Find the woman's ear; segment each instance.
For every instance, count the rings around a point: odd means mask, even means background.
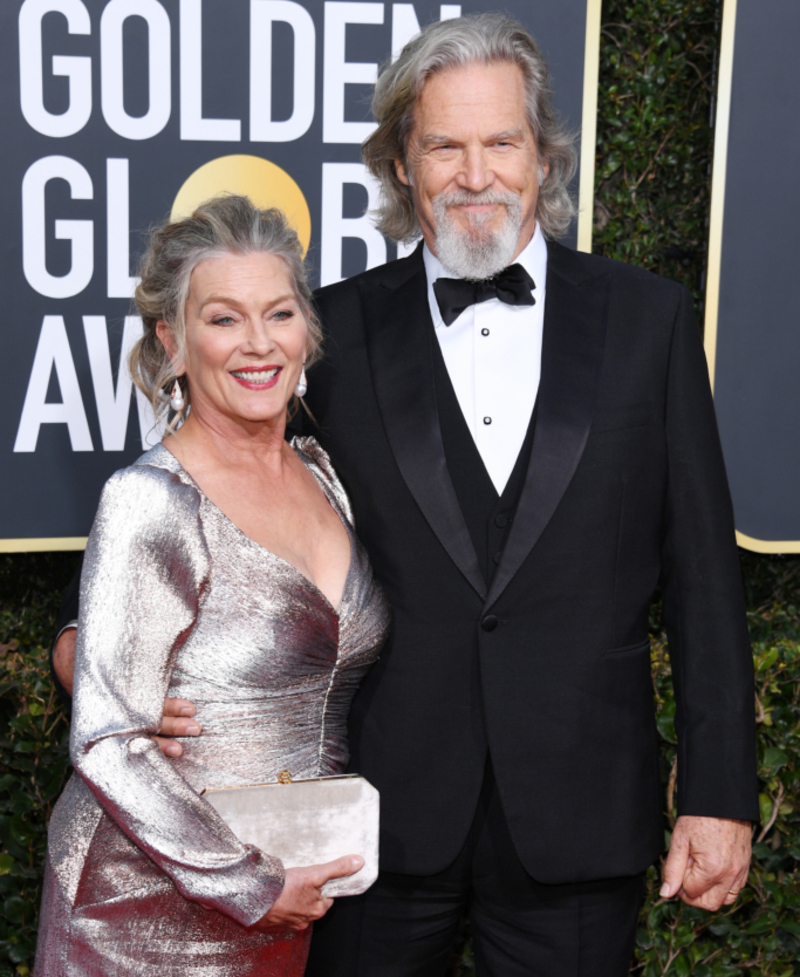
[[[156,326],[156,334],[172,363],[176,375],[179,376],[185,372],[185,368],[182,362],[176,361],[177,347],[174,336],[170,327],[164,320],[158,320]]]

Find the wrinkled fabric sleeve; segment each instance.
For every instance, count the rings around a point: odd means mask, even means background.
[[[160,731],[163,705],[176,659],[195,624],[208,583],[209,557],[198,516],[199,498],[197,491],[162,469],[138,465],[118,473],[106,484],[87,546],[82,576],[70,752],[74,767],[103,807],[122,829],[173,881],[183,896],[219,910],[247,927],[266,914],[284,886],[282,862],[238,841],[214,809],[192,789],[161,752],[152,736]]]
[[[676,729],[678,740],[678,812],[684,814],[758,821],[759,816],[756,763],[753,659],[749,641],[740,565],[735,540],[733,512],[703,349],[688,290],[681,289],[673,328],[665,416],[668,458],[665,535],[662,556],[662,586],[665,622],[676,697]]]

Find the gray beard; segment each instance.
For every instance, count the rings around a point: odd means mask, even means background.
[[[433,202],[437,258],[448,270],[459,278],[477,281],[491,278],[511,264],[518,243],[522,222],[522,207],[519,195],[488,190],[481,193],[465,191],[438,195]],[[486,203],[506,205],[506,219],[497,231],[484,230],[494,215],[474,215],[469,218],[470,227],[465,232],[451,215],[448,208],[453,206]]]

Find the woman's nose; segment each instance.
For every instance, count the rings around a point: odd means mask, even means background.
[[[251,323],[248,332],[247,343],[253,351],[258,354],[264,354],[273,349],[275,344],[268,325],[259,320]]]

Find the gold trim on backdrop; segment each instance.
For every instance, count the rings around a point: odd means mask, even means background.
[[[63,551],[82,550],[86,547],[87,537],[63,537],[59,538],[36,538],[0,539],[0,553],[27,552],[40,552]]]
[[[579,178],[579,205],[577,239],[577,250],[590,253],[592,249],[592,232],[593,224],[598,90],[602,0],[587,0],[581,138],[581,154]]]
[[[704,332],[704,343],[712,391],[714,390],[718,331],[719,302],[727,165],[734,57],[737,0],[724,0],[722,26],[714,141],[711,202],[709,224],[708,262]],[[736,536],[739,547],[760,553],[800,553],[800,541],[763,540],[751,537],[736,530]]]
[[[714,135],[714,148],[710,213],[704,342],[712,389],[714,389],[723,230],[728,146],[733,68],[737,0],[725,0],[723,12],[716,112]]]
[[[800,553],[800,541],[782,541],[762,540],[748,536],[736,530],[737,544],[741,547],[755,552],[769,554],[779,554]]]

